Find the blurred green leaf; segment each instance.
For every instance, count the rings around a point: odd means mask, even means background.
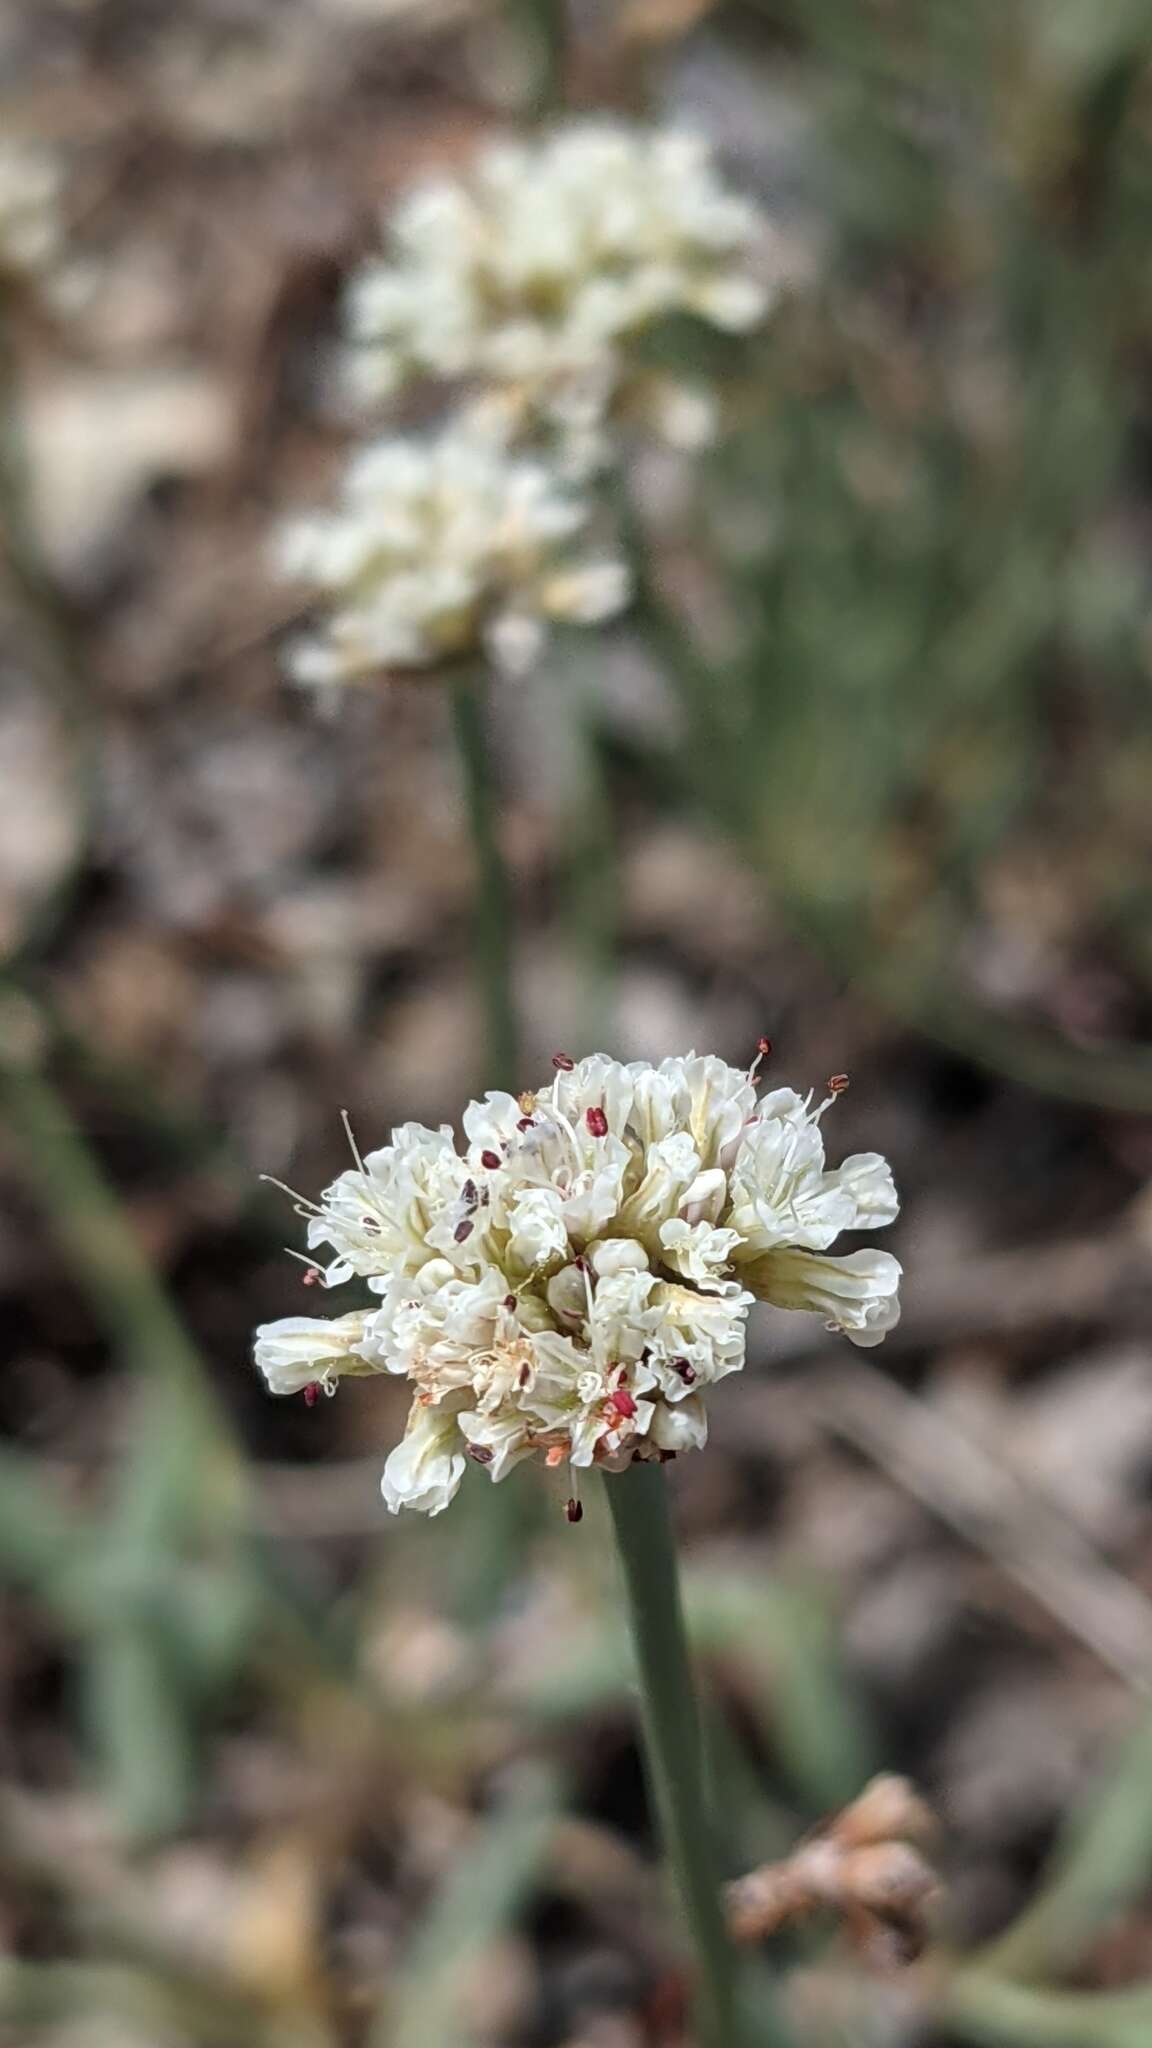
[[[1067,1968],[1081,1956],[1097,1933],[1146,1892],[1152,1875],[1152,1714],[1146,1715],[1124,1745],[1103,1783],[1096,1783],[1073,1821],[1035,1898],[1005,1934],[982,1952],[980,1966],[1005,1977],[1038,1978],[1051,1968]]]
[[[790,1585],[742,1570],[694,1569],[686,1574],[685,1597],[692,1640],[699,1652],[716,1654],[750,1678],[749,1701],[809,1810],[815,1815],[848,1803],[877,1768],[877,1759],[839,1665],[831,1617],[817,1589]]]
[[[55,1600],[65,1582],[78,1540],[79,1523],[55,1494],[35,1459],[10,1449],[0,1450],[0,1575],[32,1588],[43,1597]]]
[[[470,2028],[466,2006],[470,1976],[486,1948],[513,1923],[538,1875],[561,1808],[561,1787],[552,1772],[522,1765],[500,1808],[479,1822],[436,1898],[432,1901],[370,2038],[374,2048],[390,2048],[401,2041],[405,2048],[466,2048]]]
[[[1042,1990],[1004,1982],[982,1972],[962,1971],[944,2001],[944,2016],[950,2028],[964,2039],[991,2048],[1147,2048],[1152,2038],[1152,1990],[1145,1987],[1098,1993]]]
[[[195,1789],[195,1752],[184,1693],[163,1647],[146,1626],[134,1620],[109,1625],[90,1645],[83,1672],[83,1701],[108,1800],[127,1833],[143,1839],[159,1837],[179,1826],[189,1811]]]

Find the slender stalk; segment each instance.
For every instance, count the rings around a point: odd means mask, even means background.
[[[479,671],[471,671],[452,681],[450,689],[456,740],[477,869],[478,890],[475,923],[477,966],[485,1014],[487,1082],[493,1087],[515,1088],[518,1072],[518,1036],[512,973],[512,893],[499,842],[496,792],[487,741],[483,679]]]
[[[665,1845],[696,1954],[698,1969],[696,2019],[698,2048],[743,2048],[749,2037],[741,2012],[739,1962],[725,1930],[719,1877],[705,1804],[700,1723],[689,1663],[665,1473],[661,1464],[637,1461],[623,1473],[606,1476],[605,1483],[626,1590],[638,1668],[648,1776]],[[783,2048],[784,2036],[772,2014],[759,2011],[755,2036],[759,2048]]]
[[[513,19],[518,21],[527,45],[533,76],[531,111],[538,119],[553,114],[563,107],[568,44],[568,15],[567,0],[513,0],[512,11]]]
[[[611,802],[603,744],[597,731],[578,714],[572,732],[573,767],[570,806],[566,820],[564,910],[580,980],[575,1035],[581,1045],[608,1044],[613,1040],[620,887]]]

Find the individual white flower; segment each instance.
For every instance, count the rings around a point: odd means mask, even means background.
[[[414,1403],[405,1434],[386,1462],[381,1485],[385,1503],[395,1513],[404,1505],[435,1516],[449,1504],[459,1486],[465,1466],[465,1455],[456,1415],[427,1407],[418,1396]]]
[[[333,1182],[318,1205],[303,1204],[309,1248],[333,1254],[313,1275],[328,1287],[360,1279],[376,1303],[331,1321],[292,1317],[257,1332],[256,1360],[275,1393],[332,1385],[342,1373],[386,1372],[407,1379],[414,1394],[407,1433],[384,1470],[385,1502],[437,1513],[450,1501],[470,1460],[498,1480],[533,1452],[578,1469],[673,1455],[706,1440],[705,1390],[744,1364],[746,1319],[754,1300],[813,1312],[861,1346],[876,1344],[897,1321],[900,1268],[891,1256],[866,1250],[828,1256],[839,1232],[884,1225],[897,1213],[890,1171],[878,1154],[856,1154],[834,1169],[826,1165],[821,1122],[838,1089],[819,1105],[785,1088],[758,1097],[756,1076],[697,1055],[625,1066],[599,1055],[576,1064],[557,1054],[549,1087],[519,1096],[494,1091],[465,1110],[463,1149],[450,1131],[407,1124]]]
[[[44,269],[51,264],[60,251],[62,236],[60,209],[61,175],[56,159],[46,150],[29,141],[6,138],[0,141],[0,272],[18,275]]]
[[[286,577],[312,585],[328,609],[318,628],[289,649],[289,668],[299,682],[315,685],[351,682],[391,672],[426,668],[483,647],[497,664],[517,673],[532,665],[551,623],[594,624],[615,614],[627,603],[630,578],[622,562],[595,552],[582,539],[593,515],[589,501],[540,456],[512,451],[506,430],[460,417],[428,439],[389,437],[357,451],[345,470],[340,501],[334,511],[295,520],[279,535],[279,565]]]
[[[902,1273],[898,1262],[888,1253],[860,1251],[838,1258],[822,1257],[803,1250],[777,1248],[744,1269],[744,1276],[758,1296],[780,1307],[819,1312],[830,1327],[845,1334],[860,1347],[876,1346],[899,1320],[898,1289]]]
[[[373,1370],[363,1354],[367,1318],[364,1312],[355,1312],[337,1319],[290,1317],[256,1329],[254,1360],[274,1394],[293,1394],[318,1384],[332,1390],[336,1376]]]
[[[699,446],[714,430],[710,394],[676,390],[642,370],[634,344],[656,321],[686,312],[730,333],[751,329],[767,311],[774,289],[756,262],[768,239],[767,225],[755,206],[726,189],[706,142],[696,135],[599,118],[562,126],[533,141],[490,144],[463,178],[436,177],[419,184],[402,200],[390,223],[391,254],[363,265],[348,295],[352,386],[369,401],[388,397],[414,376],[445,377],[498,393],[522,426],[546,426],[566,439],[578,464],[596,464],[608,451],[601,426],[619,398],[637,400],[651,425],[681,445]]]

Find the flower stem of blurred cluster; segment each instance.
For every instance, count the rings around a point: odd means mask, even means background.
[[[700,2048],[742,2048],[753,2037],[761,2048],[784,2048],[785,2037],[773,2014],[758,2009],[754,2035],[744,2016],[740,1961],[728,1938],[722,1909],[720,1880],[705,1799],[701,1726],[689,1661],[666,1476],[660,1463],[636,1461],[622,1473],[606,1475],[605,1482],[625,1587],[638,1668],[648,1777],[664,1842],[697,1958],[696,2039]]]
[[[481,674],[474,670],[454,680],[450,687],[454,726],[477,871],[475,923],[477,969],[484,1010],[486,1039],[485,1082],[490,1087],[516,1089],[519,1052],[513,976],[513,945],[512,892],[499,841],[496,789],[486,731],[486,695]]]
[[[588,721],[579,721],[573,733],[573,785],[568,812],[565,853],[564,908],[580,979],[573,1035],[581,1046],[611,1043],[615,1036],[616,953],[620,882],[616,854],[612,799],[602,740]]]
[[[511,0],[510,10],[511,18],[524,37],[532,73],[531,109],[538,117],[555,113],[564,101],[564,80],[568,41],[567,0]]]

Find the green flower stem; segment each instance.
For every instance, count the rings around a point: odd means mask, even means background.
[[[601,735],[586,721],[578,719],[572,731],[573,766],[572,789],[566,824],[564,906],[574,957],[579,965],[580,984],[574,1034],[582,1047],[609,1044],[613,1041],[620,887],[611,798]]]
[[[745,2048],[751,2036],[742,2016],[739,1961],[726,1933],[718,1872],[705,1804],[700,1723],[690,1669],[665,1471],[659,1463],[636,1461],[622,1473],[604,1476],[624,1580],[638,1666],[648,1774],[659,1822],[697,1958],[697,2048]],[[784,2048],[784,2036],[772,2014],[759,2011],[754,2037],[758,2048]]]
[[[499,841],[496,791],[487,742],[484,681],[480,671],[472,670],[453,680],[449,687],[467,811],[477,867],[477,902],[475,920],[477,966],[485,1014],[487,1086],[515,1090],[518,1078],[518,1035],[512,972],[512,892]]]
[[[567,0],[513,0],[511,12],[524,37],[532,74],[531,111],[538,119],[562,110],[564,102],[565,73],[568,50]]]

